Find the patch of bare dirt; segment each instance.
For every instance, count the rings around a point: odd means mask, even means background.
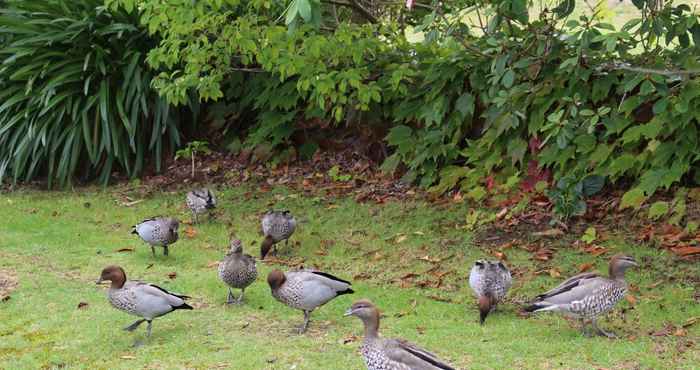
[[[11,271],[7,270],[0,270],[0,302],[10,299],[10,294],[15,290],[18,285],[18,280],[15,273]]]

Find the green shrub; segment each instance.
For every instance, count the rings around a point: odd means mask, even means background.
[[[46,174],[50,187],[56,179],[62,187],[70,183],[74,175],[80,174],[87,179],[97,176],[105,184],[113,171],[119,169],[133,177],[141,172],[149,155],[153,157],[159,170],[164,151],[171,150],[180,143],[182,119],[179,111],[173,108],[151,88],[153,74],[145,64],[146,53],[158,43],[139,23],[137,14],[118,9],[109,10],[98,0],[61,1],[33,0],[29,1],[8,1],[0,11],[0,30],[5,44],[0,52],[3,62],[0,72],[0,181],[8,174],[15,180],[27,181]]]
[[[148,63],[162,70],[155,81],[156,88],[173,103],[181,103],[193,92],[204,100],[220,100],[236,112],[228,127],[246,128],[247,146],[265,143],[280,147],[289,145],[292,133],[307,128],[309,120],[321,126],[340,125],[391,126],[385,140],[393,151],[383,166],[387,170],[405,169],[404,179],[441,192],[457,187],[468,192],[488,178],[499,181],[547,169],[555,179],[570,178],[550,194],[561,199],[563,217],[582,212],[581,193],[577,187],[579,180],[593,175],[612,184],[628,178],[636,183],[620,204],[637,206],[657,190],[681,182],[698,182],[700,159],[697,113],[700,109],[699,55],[700,23],[688,6],[645,0],[634,0],[642,15],[617,30],[595,15],[570,19],[576,2],[567,0],[533,18],[528,15],[526,0],[497,0],[482,2],[463,0],[422,4],[407,14],[400,2],[375,16],[357,16],[357,12],[339,13],[326,2],[299,0],[272,3],[261,0],[247,2],[214,0],[206,1],[110,0],[109,4],[138,5],[143,11],[142,23],[164,40],[148,54]],[[484,16],[481,30],[468,29],[456,15],[476,10]],[[424,33],[426,42],[415,44],[407,42],[404,31],[407,24]]]

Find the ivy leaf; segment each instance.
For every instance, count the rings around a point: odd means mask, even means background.
[[[593,195],[601,191],[605,183],[605,177],[598,175],[590,175],[583,179],[582,183],[583,187],[583,194],[588,197]]]
[[[647,80],[645,80],[642,84],[640,88],[640,95],[648,95],[656,91],[656,89],[654,85],[651,81]]]
[[[474,113],[475,101],[474,96],[467,92],[461,95],[457,100],[455,104],[457,110],[465,116],[465,117],[470,116]]]
[[[563,1],[553,9],[553,11],[557,16],[559,18],[564,18],[568,16],[573,12],[575,8],[576,2],[575,0],[563,0]]]
[[[653,203],[649,209],[648,214],[648,218],[654,220],[656,220],[667,214],[669,210],[669,206],[668,202],[664,201],[658,201],[654,203]]]
[[[647,198],[643,190],[637,188],[633,188],[625,193],[622,198],[619,208],[621,209],[631,208],[638,209]]]
[[[511,88],[513,85],[515,77],[515,74],[512,69],[508,69],[502,79],[502,83],[505,88]]]

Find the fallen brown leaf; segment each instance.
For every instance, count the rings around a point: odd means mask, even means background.
[[[495,251],[494,250],[493,255],[500,260],[504,261],[507,260],[507,257],[505,253],[497,251]]]
[[[687,246],[689,247],[683,247],[671,248],[672,252],[680,256],[687,256],[691,255],[700,254],[700,247],[693,247]]]
[[[636,305],[637,301],[636,297],[630,294],[629,294],[625,296],[625,299],[632,305]]]
[[[211,268],[218,267],[220,263],[220,261],[210,261],[206,266],[207,268]]]
[[[700,322],[700,317],[693,317],[689,319],[682,325],[683,328],[687,328],[699,322]]]
[[[167,274],[167,276],[171,279],[175,279],[177,277],[177,273],[174,271]]]
[[[343,338],[342,342],[343,344],[347,344],[358,341],[358,337],[353,334],[350,334]]]
[[[589,263],[584,263],[580,265],[579,266],[579,273],[582,273],[590,270],[593,266],[593,264]]]
[[[188,227],[185,228],[184,232],[187,238],[191,238],[190,239],[195,237],[197,233],[196,229],[193,228],[188,226]]]
[[[134,248],[133,248],[125,247],[127,248],[122,248],[115,251],[117,252],[133,252],[134,250]]]
[[[122,359],[131,360],[133,359],[136,359],[136,357],[131,355],[123,355],[119,357]]]
[[[79,302],[78,306],[76,307],[79,309],[86,309],[88,307],[88,303],[86,302]]]
[[[407,239],[407,236],[405,235],[400,235],[396,237],[395,242],[396,243],[398,244],[401,243]]]
[[[554,278],[558,278],[562,276],[561,275],[560,271],[556,268],[553,268],[549,270],[549,275]]]
[[[502,208],[496,215],[496,220],[499,220],[503,218],[508,212],[508,208]]]

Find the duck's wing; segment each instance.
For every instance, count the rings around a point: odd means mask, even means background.
[[[454,368],[438,358],[436,355],[421,348],[410,342],[400,339],[387,339],[384,344],[385,354],[391,360],[407,366],[411,369],[416,370],[440,369],[447,370],[455,370]]]
[[[588,273],[584,273],[576,275],[566,280],[560,284],[556,287],[544,293],[537,296],[534,300],[539,301],[546,300],[551,297],[557,296],[570,291],[577,287],[585,285],[596,279],[600,279],[602,277],[597,273],[592,272]]]

